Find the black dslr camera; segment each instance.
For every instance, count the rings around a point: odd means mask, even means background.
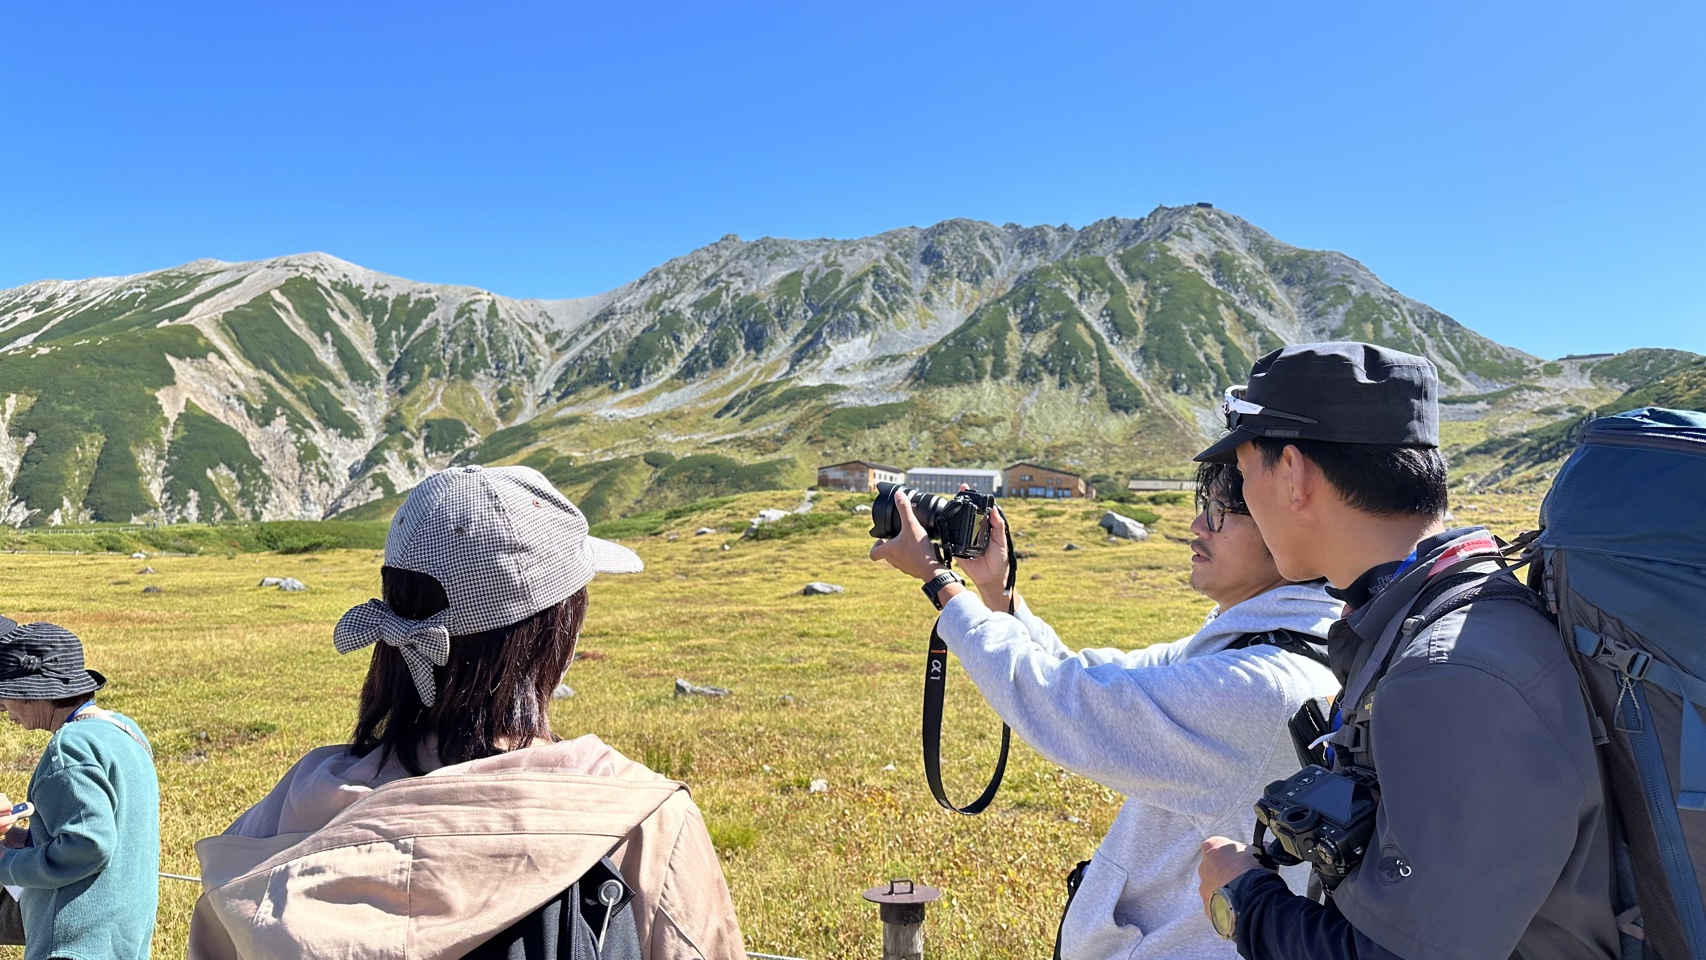
[[[869,534],[876,539],[889,539],[899,535],[902,525],[892,497],[897,487],[906,496],[925,531],[946,557],[973,558],[980,556],[988,546],[990,530],[988,516],[995,507],[995,496],[961,490],[952,499],[907,489],[897,484],[884,482],[877,485],[877,494],[872,504],[873,526]]]
[[[1286,780],[1271,783],[1255,806],[1256,824],[1252,846],[1264,857],[1281,867],[1307,862],[1316,870],[1324,888],[1331,890],[1361,862],[1374,830],[1378,805],[1378,785],[1373,772],[1354,767],[1333,771],[1312,764]],[[1271,832],[1274,840],[1264,844],[1264,832]]]

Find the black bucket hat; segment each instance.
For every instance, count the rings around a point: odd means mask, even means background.
[[[0,699],[49,700],[91,693],[105,686],[106,678],[98,672],[85,668],[81,642],[74,634],[60,626],[44,622],[21,625],[0,617]]]

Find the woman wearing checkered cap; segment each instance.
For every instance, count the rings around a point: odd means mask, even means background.
[[[72,632],[51,623],[19,624],[0,617],[0,709],[25,729],[53,731],[29,781],[28,800],[35,807],[27,827],[8,830],[0,859],[1,900],[16,898],[21,915],[25,959],[70,957],[80,960],[132,960],[149,957],[157,905],[160,838],[158,784],[150,746],[133,719],[96,706],[94,694],[106,685],[106,677],[85,667],[81,642]],[[0,793],[0,830],[14,827],[12,800]],[[17,942],[14,928],[4,942]]]
[[[350,743],[313,750],[222,835],[198,842],[205,891],[191,925],[190,957],[397,956],[434,960],[467,957],[571,957],[592,936],[607,954],[629,943],[647,960],[745,958],[732,904],[704,823],[683,784],[665,779],[590,736],[559,742],[548,723],[552,692],[568,666],[588,608],[587,586],[596,573],[639,572],[643,564],[628,549],[588,536],[585,518],[540,473],[526,467],[463,467],[435,473],[414,489],[391,524],[382,576],[384,597],[349,610],[333,632],[340,653],[374,647]]]

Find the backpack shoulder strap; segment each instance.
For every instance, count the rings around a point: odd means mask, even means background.
[[[114,717],[112,712],[95,708],[74,719],[79,720],[98,720],[107,722],[120,729],[135,742],[152,758],[153,754],[151,746],[133,729],[127,724]]]
[[[1415,622],[1406,624],[1411,637],[1456,611],[1473,603],[1490,600],[1504,600],[1522,603],[1552,622],[1554,617],[1544,599],[1534,590],[1511,578],[1497,576],[1502,570],[1486,572],[1467,572],[1440,584],[1438,590],[1432,585],[1419,596],[1413,610],[1421,610],[1420,614],[1411,618]]]
[[[1347,703],[1343,706],[1344,723],[1327,741],[1346,751],[1358,766],[1375,769],[1375,759],[1369,720],[1365,709],[1391,665],[1392,660],[1415,636],[1451,614],[1476,602],[1501,601],[1522,603],[1551,621],[1553,617],[1543,598],[1533,590],[1511,578],[1498,576],[1506,570],[1500,560],[1484,558],[1466,563],[1462,569],[1442,574],[1417,595],[1382,661],[1355,704]]]
[[[1325,643],[1310,635],[1283,629],[1277,629],[1272,631],[1248,633],[1231,642],[1225,649],[1241,649],[1262,645],[1272,646],[1328,667],[1329,661]]]

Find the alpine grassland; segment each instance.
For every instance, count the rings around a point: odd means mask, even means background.
[[[552,704],[553,727],[563,738],[595,733],[628,755],[690,785],[719,850],[749,949],[817,960],[880,954],[878,913],[859,893],[888,878],[910,878],[945,891],[926,920],[927,952],[939,958],[1043,958],[1052,947],[1069,867],[1090,855],[1118,809],[1118,795],[1060,768],[1015,740],[1005,785],[987,814],[966,818],[938,808],[924,785],[919,757],[920,691],[933,612],[913,581],[869,560],[868,516],[853,511],[867,496],[824,491],[806,515],[757,540],[741,536],[759,509],[796,509],[803,497],[797,490],[732,496],[615,521],[597,531],[621,539],[645,558],[646,572],[595,580],[580,653],[565,679],[576,693]],[[305,525],[246,537],[192,556],[14,553],[0,566],[1,612],[20,620],[59,622],[84,638],[89,664],[111,678],[99,701],[136,719],[152,739],[162,788],[163,871],[196,876],[195,840],[221,831],[312,747],[347,741],[370,652],[339,656],[331,646],[331,628],[343,611],[379,593],[380,544],[285,553],[315,538]],[[1081,501],[1007,502],[1021,560],[1017,585],[1027,601],[1073,645],[1137,647],[1193,633],[1211,605],[1188,588],[1190,503],[1164,495],[1113,509],[1157,514],[1147,542],[1109,541],[1095,522],[1108,505]],[[950,667],[943,762],[951,796],[963,803],[980,790],[995,761],[1001,725],[963,674]],[[20,800],[47,734],[0,723],[0,790]],[[156,956],[181,957],[197,885],[162,879]],[[1453,507],[1462,522],[1484,522],[1507,537],[1533,522],[1533,502],[1467,496]],[[733,690],[725,699],[675,696],[676,678]],[[299,578],[309,590],[291,594],[257,585],[266,576]],[[837,583],[844,594],[803,596],[809,581]],[[336,543],[356,534],[330,522],[320,526]]]

